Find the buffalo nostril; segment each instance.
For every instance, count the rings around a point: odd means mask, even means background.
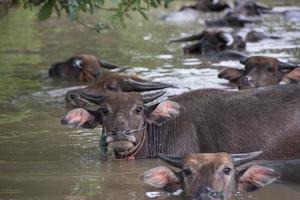
[[[113,131],[112,130],[111,135],[117,135],[117,131]]]

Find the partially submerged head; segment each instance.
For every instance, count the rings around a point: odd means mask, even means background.
[[[113,149],[117,158],[121,158],[131,156],[136,154],[143,143],[145,139],[145,135],[147,123],[161,124],[170,119],[178,115],[180,107],[178,103],[171,101],[164,101],[160,103],[153,103],[153,101],[164,94],[164,92],[160,92],[144,95],[143,96],[138,93],[133,92],[129,93],[121,92],[112,92],[105,95],[98,96],[90,95],[83,93],[79,94],[85,99],[100,106],[96,111],[92,111],[81,108],[72,110],[63,118],[62,123],[77,127],[88,128],[94,128],[98,125],[101,124],[104,130],[106,137],[106,141],[109,147]]]
[[[96,57],[92,55],[89,55],[84,54],[80,55],[74,56],[63,62],[60,62],[53,64],[49,70],[49,76],[52,77],[59,77],[67,79],[79,80],[82,82],[88,82],[93,81],[99,76],[102,74],[102,68],[106,68],[111,69],[119,68],[119,66],[114,65],[104,61],[100,60]]]
[[[184,191],[184,194],[194,200],[228,200],[233,195],[236,190],[245,191],[253,191],[271,183],[276,180],[280,175],[273,170],[265,167],[254,165],[242,171],[237,171],[237,166],[249,162],[257,157],[262,152],[252,152],[254,153],[240,154],[214,153],[188,154],[183,157],[179,156],[160,155],[160,157],[168,163],[180,169],[180,172],[175,172],[168,168],[163,166],[157,167],[145,172],[141,179],[152,186],[160,188],[169,188],[173,185],[180,185]]]
[[[278,84],[285,76],[289,72],[298,66],[292,64],[284,63],[275,58],[263,56],[252,56],[240,62],[245,65],[245,69],[241,69],[227,68],[219,73],[218,77],[226,79],[232,82],[237,84],[239,89],[246,89]]]
[[[185,46],[183,50],[184,50],[184,53],[189,54],[193,54],[193,53],[205,55],[215,55],[216,53],[231,49],[240,50],[244,49],[246,44],[245,43],[240,36],[236,35],[233,33],[227,32],[220,30],[207,30],[199,34],[181,38],[177,39],[171,40],[171,42],[183,42],[198,41],[190,45]]]

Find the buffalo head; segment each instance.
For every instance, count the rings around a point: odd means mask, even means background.
[[[180,42],[197,41],[197,42],[188,46],[184,47],[184,53],[189,54],[195,53],[205,55],[214,55],[219,52],[232,49],[235,50],[240,50],[245,49],[245,47],[246,43],[244,42],[240,36],[233,34],[235,33],[230,33],[222,31],[204,31],[198,35],[194,35],[177,39],[171,40],[171,42]]]
[[[261,20],[257,18],[253,18],[242,15],[238,13],[232,12],[230,11],[223,17],[219,19],[207,20],[205,20],[205,24],[208,26],[222,26],[239,27],[243,27],[247,24],[261,21]]]
[[[97,95],[102,95],[108,92],[139,92],[155,90],[164,89],[164,88],[173,87],[172,85],[158,82],[148,81],[134,76],[130,76],[122,75],[116,73],[106,72],[94,83],[89,85],[85,88],[72,90],[68,91],[65,96],[65,101],[67,106],[76,107],[84,107],[87,102],[81,97],[80,93],[83,92],[88,94]]]
[[[158,124],[158,125],[178,115],[180,107],[176,102],[170,101],[164,101],[160,103],[151,103],[159,97],[163,95],[166,92],[158,92],[153,94],[141,95],[138,93],[112,92],[107,94],[104,96],[96,96],[83,93],[80,94],[83,98],[100,106],[96,111],[87,110],[80,108],[72,110],[68,113],[66,115],[61,122],[75,127],[90,128],[94,128],[98,125],[101,124],[105,133],[108,146],[113,149],[117,158],[133,156],[139,151],[145,141],[147,124],[151,123]]]
[[[69,58],[66,62],[60,62],[53,64],[51,68],[49,70],[49,76],[52,77],[59,77],[67,79],[79,80],[82,82],[87,82],[94,81],[96,78],[102,74],[102,68],[112,69],[119,68],[121,68],[120,67],[102,60],[100,60],[96,57],[92,55],[80,55]]]
[[[298,69],[294,69],[298,66],[281,62],[275,58],[262,56],[252,56],[240,62],[245,65],[245,69],[228,68],[220,72],[218,75],[219,78],[223,78],[228,80],[231,82],[236,83],[239,89],[246,89],[260,87],[270,85],[275,85],[281,82],[282,80],[286,82],[295,82],[300,79],[300,74]],[[293,73],[294,74],[288,74]]]
[[[185,10],[183,9],[190,8],[195,9],[201,11],[208,12],[210,11],[215,12],[219,12],[224,10],[230,7],[228,3],[226,1],[222,0],[198,0],[197,3],[197,4],[190,6],[184,6],[179,10]]]
[[[264,39],[280,39],[280,37],[279,36],[269,35],[268,35],[263,32],[257,31],[251,30],[253,31],[248,32],[246,36],[246,41],[249,42],[256,42],[260,41]]]
[[[264,13],[268,13],[272,8],[262,4],[254,0],[246,0],[240,1],[242,0],[236,0],[234,4],[235,4],[235,7],[234,12],[240,14],[240,15],[249,16],[253,16],[260,15]]]
[[[183,157],[179,156],[160,155],[161,158],[168,163],[180,169],[180,172],[175,172],[166,167],[162,166],[154,168],[144,173],[142,180],[153,187],[171,189],[181,187],[183,190],[185,195],[194,200],[228,200],[236,190],[245,191],[253,191],[271,183],[279,178],[279,174],[272,169],[256,165],[247,168],[242,171],[237,170],[237,166],[248,162],[256,158],[261,152],[252,152],[254,153],[240,154],[214,153],[188,154]]]

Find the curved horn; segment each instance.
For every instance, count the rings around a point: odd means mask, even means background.
[[[82,69],[81,63],[82,65],[82,60],[80,59],[75,59],[72,64],[73,64],[74,67],[78,69]]]
[[[178,168],[182,168],[183,164],[183,157],[181,156],[168,155],[166,154],[158,153],[158,157],[162,160],[171,165]]]
[[[286,70],[293,69],[298,67],[300,67],[294,64],[291,64],[287,63],[279,62],[279,67],[277,68],[285,70],[284,69],[286,69]]]
[[[148,91],[162,89],[172,87],[175,87],[171,85],[163,83],[147,81],[143,82],[140,82],[132,79],[132,78],[128,78],[123,81],[127,83],[137,92]]]
[[[257,151],[255,152],[239,154],[231,154],[231,156],[233,160],[235,166],[238,166],[245,163],[249,162],[253,160],[263,153],[263,151]]]
[[[220,32],[220,36],[219,34],[220,38],[221,38],[226,42],[226,46],[230,46],[233,45],[234,41],[234,36],[233,38],[232,34],[224,32],[222,32],[221,34]]]
[[[202,31],[202,33],[194,35],[189,36],[176,39],[173,39],[169,41],[171,42],[185,42],[190,41],[199,40],[203,37],[204,33]]]
[[[101,95],[94,95],[88,94],[84,92],[80,91],[79,94],[81,97],[89,101],[98,105],[100,105],[104,102],[105,98],[105,96]]]
[[[142,95],[143,101],[144,103],[148,103],[153,101],[157,99],[166,93],[165,91],[161,91],[153,93],[149,94],[146,94]]]
[[[245,57],[239,60],[241,64],[246,65],[247,61],[248,61],[248,57]]]
[[[109,69],[111,69],[122,68],[122,67],[108,62],[103,60],[99,60],[100,65],[104,68]]]

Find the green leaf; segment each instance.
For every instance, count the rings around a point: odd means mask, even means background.
[[[51,16],[53,8],[55,4],[55,0],[48,0],[47,2],[43,4],[43,5],[39,11],[38,15],[38,19],[41,21],[43,21],[47,19]]]

